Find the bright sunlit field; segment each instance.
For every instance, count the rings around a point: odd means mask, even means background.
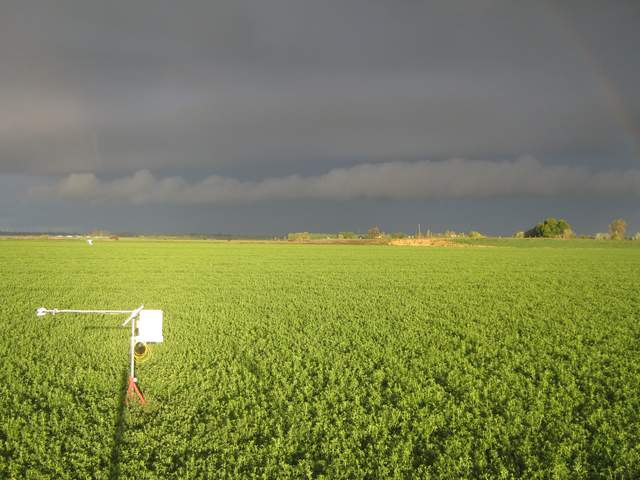
[[[97,241],[92,248],[81,241],[28,241],[0,240],[0,478],[209,478],[228,477],[295,478],[638,478],[640,474],[640,242],[484,241],[482,246],[464,248],[272,244],[181,241]],[[119,328],[121,316],[34,316],[36,307],[132,309],[143,303],[148,308],[165,310],[164,344],[151,346],[151,356],[136,370],[148,404],[123,406],[128,363],[128,330]]]

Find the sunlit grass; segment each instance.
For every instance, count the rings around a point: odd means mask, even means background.
[[[2,241],[0,245],[0,478],[184,478],[260,476],[267,478],[318,476],[353,478],[426,477],[633,478],[640,474],[640,250],[629,243],[601,242],[589,249],[568,241],[548,242],[547,248],[464,248],[120,241],[87,245],[80,241]],[[35,307],[80,308],[134,308],[140,304],[165,311],[165,343],[151,347],[151,357],[137,369],[148,406],[121,408],[127,364],[128,332],[115,317],[35,317]],[[534,243],[511,241],[508,246],[540,246]]]

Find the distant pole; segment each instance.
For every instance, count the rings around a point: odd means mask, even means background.
[[[418,225],[418,235],[417,235],[419,239],[421,236],[420,222]]]

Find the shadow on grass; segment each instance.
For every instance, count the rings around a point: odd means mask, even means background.
[[[83,329],[84,331],[91,330],[120,330],[123,328],[120,326],[84,326]]]
[[[125,427],[125,416],[126,406],[125,402],[127,393],[128,379],[129,372],[127,367],[122,372],[122,378],[120,390],[120,395],[116,420],[114,427],[114,433],[113,444],[111,452],[111,462],[108,479],[112,480],[120,479],[121,445],[123,438]]]

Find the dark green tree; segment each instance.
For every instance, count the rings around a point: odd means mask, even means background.
[[[525,232],[524,237],[536,237],[553,238],[568,237],[572,232],[572,227],[563,219],[557,219],[553,217],[547,217],[544,221],[539,223],[535,226]]]

